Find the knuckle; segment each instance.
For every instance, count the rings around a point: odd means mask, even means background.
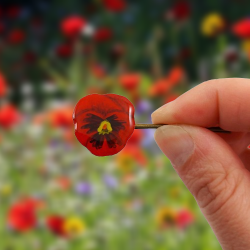
[[[228,172],[230,171],[218,171],[213,173],[209,172],[197,173],[199,176],[198,178],[194,178],[190,190],[193,194],[197,201],[197,202],[201,209],[205,211],[207,215],[213,215],[225,207],[228,203],[234,196],[237,189],[237,183],[240,183],[239,176],[235,171]]]

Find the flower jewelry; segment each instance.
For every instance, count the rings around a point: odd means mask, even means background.
[[[157,128],[163,125],[153,124],[135,124],[134,117],[134,105],[127,99],[125,97],[114,94],[106,94],[102,95],[98,94],[93,94],[84,97],[78,102],[74,110],[73,119],[75,126],[75,134],[79,142],[83,145],[93,154],[97,156],[103,156],[114,155],[122,150],[133,133],[134,129],[144,129]],[[225,131],[220,128],[214,127],[216,128],[207,128],[212,131],[217,132],[230,133],[229,131]]]
[[[102,156],[113,155],[122,150],[125,146],[127,141],[133,133],[135,125],[134,118],[134,108],[131,102],[124,97],[118,95],[112,94],[101,95],[97,94],[92,94],[81,99],[76,106],[74,111],[73,118],[75,126],[75,134],[80,143],[86,147],[92,153],[97,156]]]

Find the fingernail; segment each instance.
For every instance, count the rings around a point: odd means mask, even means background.
[[[156,130],[155,137],[156,142],[164,154],[168,157],[172,164],[174,168],[181,168],[188,160],[191,156],[194,150],[194,142],[192,138],[188,132],[180,126],[172,125],[167,125],[161,127]]]

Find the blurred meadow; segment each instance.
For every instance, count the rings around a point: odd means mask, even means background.
[[[222,249],[210,227],[203,217],[195,201],[173,169],[170,162],[160,151],[155,143],[153,130],[136,130],[123,150],[116,155],[108,157],[95,157],[75,139],[72,115],[75,104],[84,96],[93,93],[114,93],[127,97],[135,106],[135,119],[137,123],[151,123],[150,114],[160,106],[173,100],[199,83],[213,78],[234,77],[250,77],[250,2],[246,0],[205,0],[201,1],[175,0],[69,0],[9,1],[0,1],[0,204],[0,250],[59,250],[70,249],[99,250],[127,249],[144,250],[161,250],[166,249],[199,250]]]

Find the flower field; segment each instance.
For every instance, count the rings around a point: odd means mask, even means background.
[[[0,250],[62,250],[66,249],[103,250],[131,249],[142,250],[161,250],[165,249],[200,250],[221,249],[216,237],[201,213],[194,199],[173,169],[169,160],[161,153],[154,140],[154,129],[135,130],[122,151],[111,156],[101,157],[93,155],[76,140],[72,115],[76,104],[84,96],[95,93],[101,94],[114,93],[125,97],[134,104],[136,123],[151,123],[151,113],[159,107],[173,100],[199,83],[213,78],[234,77],[249,77],[250,41],[250,22],[248,10],[250,5],[247,1],[196,1],[178,0],[174,1],[152,0],[141,1],[123,0],[94,0],[76,1],[65,0],[61,1],[19,1],[14,5],[5,0],[0,6],[0,199]],[[96,116],[91,116],[94,122],[87,124],[85,128],[91,130],[91,126],[95,126],[98,133],[101,125],[111,132],[110,122],[100,123]],[[119,128],[124,126],[117,117],[113,118]],[[108,137],[103,131],[103,136]]]

